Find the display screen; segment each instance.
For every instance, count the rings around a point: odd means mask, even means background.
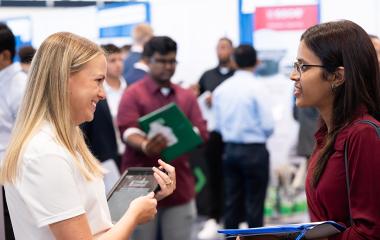
[[[120,219],[124,214],[133,200],[141,196],[147,195],[150,192],[155,191],[158,186],[157,182],[153,175],[153,170],[148,167],[146,168],[131,168],[127,169],[113,188],[110,192],[107,198],[111,216],[112,222],[115,223],[120,220]]]

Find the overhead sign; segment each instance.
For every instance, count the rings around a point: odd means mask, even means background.
[[[299,5],[295,6],[281,6],[261,7],[257,7],[256,9],[254,22],[255,30],[266,29],[282,31],[295,30],[303,30],[318,23],[318,9],[317,5],[304,5],[302,6]]]
[[[131,43],[132,30],[136,24],[147,22],[145,23],[150,23],[150,6],[148,2],[124,2],[122,3],[117,3],[105,5],[104,7],[99,7],[97,13],[97,19],[99,31],[99,39],[98,39],[100,43],[113,43],[117,45],[123,45],[127,43]]]

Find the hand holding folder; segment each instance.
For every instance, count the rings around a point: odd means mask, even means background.
[[[155,157],[159,156],[164,149],[168,146],[166,138],[160,133],[158,133],[153,136],[154,137],[149,138],[146,141],[145,146],[143,143],[142,150],[146,155],[151,157]]]
[[[141,128],[147,135],[151,139],[159,134],[165,137],[167,146],[161,153],[161,157],[164,161],[169,162],[193,149],[198,145],[202,143],[202,139],[194,130],[192,124],[183,112],[179,109],[175,103],[170,103],[146,115],[139,118],[138,122]]]
[[[345,227],[333,221],[325,221],[321,222],[316,222],[297,224],[282,225],[278,226],[266,227],[255,228],[241,229],[223,229],[218,231],[219,233],[226,234],[226,238],[233,237],[240,237],[240,240],[290,240],[313,239],[319,239],[328,237],[339,233],[344,231]]]

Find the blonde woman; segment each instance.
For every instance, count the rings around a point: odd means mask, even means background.
[[[156,212],[157,201],[172,193],[175,188],[175,171],[173,167],[161,161],[158,163],[168,172],[168,176],[156,168],[153,168],[155,176],[161,188],[160,192],[141,197],[133,201],[124,215],[117,224],[112,225],[105,195],[102,170],[98,162],[87,148],[78,125],[86,121],[91,121],[98,101],[104,98],[103,82],[106,75],[106,59],[101,48],[89,40],[67,32],[52,34],[42,43],[33,60],[27,88],[5,157],[0,170],[0,180],[5,186],[6,195],[16,239],[128,239],[136,225],[146,222],[153,218]]]

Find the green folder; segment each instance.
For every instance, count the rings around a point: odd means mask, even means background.
[[[146,115],[139,118],[138,122],[142,130],[149,135],[149,133],[155,132],[159,132],[166,137],[167,132],[169,132],[169,143],[167,148],[162,151],[161,156],[164,161],[169,162],[189,151],[193,149],[198,145],[202,143],[201,137],[194,131],[191,123],[184,113],[179,109],[175,103],[170,103]],[[167,128],[162,131],[162,127]]]

